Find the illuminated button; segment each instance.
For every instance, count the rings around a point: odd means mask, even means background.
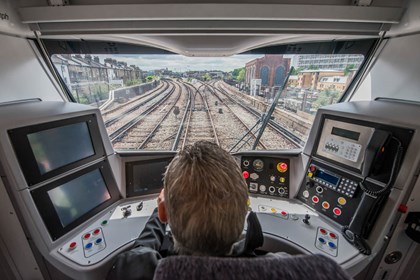
[[[319,198],[317,196],[313,196],[312,199],[312,200],[314,203],[318,203],[319,202]]]
[[[308,172],[307,175],[308,177],[312,178],[313,177],[313,173],[312,172]]]
[[[320,228],[320,232],[325,235],[327,234],[327,231],[325,230],[326,229]]]
[[[76,242],[72,242],[71,244],[70,242],[69,249],[71,249],[72,250],[76,248],[77,247],[77,243]]]
[[[249,178],[249,172],[247,171],[243,171],[243,176],[245,179]]]
[[[319,242],[323,244],[327,243],[326,242],[324,238],[320,237],[319,239],[318,237]]]
[[[95,240],[95,244],[99,244],[102,243],[102,238],[99,238]]]
[[[285,189],[281,187],[278,189],[279,194],[284,194],[285,193]]]
[[[266,186],[265,185],[261,185],[259,188],[261,192],[265,192],[266,190]]]
[[[336,244],[332,242],[328,242],[328,246],[333,249],[337,248],[336,247]]]
[[[338,203],[341,205],[345,205],[347,202],[345,198],[343,197],[339,197],[338,199]]]
[[[103,225],[107,225],[108,223],[108,221],[106,220],[104,220],[100,223]]]
[[[271,175],[273,176],[270,176],[270,179],[273,183],[275,180],[275,176]]]
[[[278,212],[277,211],[275,208],[271,208],[271,212],[274,213]]]
[[[285,211],[281,211],[281,215],[286,216],[287,214],[287,212]]]
[[[279,180],[281,183],[284,183],[286,179],[284,177],[280,177]]]
[[[322,204],[322,207],[325,209],[329,209],[330,208],[330,204],[326,201],[325,200]]]
[[[341,209],[337,208],[334,208],[333,211],[335,215],[340,216],[342,212]]]
[[[94,235],[98,235],[100,233],[100,229],[95,229],[93,233]]]
[[[311,172],[315,172],[316,171],[316,167],[313,165],[312,164],[309,168],[309,169]]]
[[[303,190],[303,196],[306,198],[310,197],[309,196],[309,191],[305,190],[304,192]]]
[[[329,234],[331,238],[336,239],[337,238],[336,234],[335,234],[331,232],[330,234]]]
[[[90,233],[86,233],[83,237],[85,239],[86,239],[90,238],[91,234]]]
[[[89,243],[85,245],[86,250],[87,249],[91,249],[93,245],[92,243]]]
[[[286,172],[288,169],[288,165],[286,164],[287,163],[281,162],[277,164],[277,170],[282,173]]]

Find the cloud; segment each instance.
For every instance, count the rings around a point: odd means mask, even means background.
[[[128,63],[128,65],[135,65],[139,67],[143,70],[152,70],[166,68],[173,71],[181,72],[193,70],[219,70],[227,72],[237,68],[244,67],[246,63],[256,58],[262,57],[264,55],[237,55],[229,57],[187,57],[180,55],[170,55],[164,54],[166,55],[98,55],[102,63],[105,58],[111,58]]]

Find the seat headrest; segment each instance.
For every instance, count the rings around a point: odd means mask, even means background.
[[[303,279],[326,280],[345,280],[352,279],[341,268],[341,267],[330,258],[320,255],[281,256],[274,254],[267,254],[269,255],[253,258],[208,257],[194,256],[173,256],[160,260],[155,272],[154,280],[185,279],[235,279],[252,280],[275,279],[286,279],[290,280]]]

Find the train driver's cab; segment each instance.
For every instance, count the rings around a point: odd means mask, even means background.
[[[100,4],[90,1],[0,1],[0,46],[0,80],[3,88],[0,94],[0,274],[9,279],[105,279],[118,253],[130,250],[154,210],[166,168],[179,150],[200,140],[213,142],[231,153],[240,168],[249,192],[249,209],[257,214],[264,236],[259,252],[283,252],[293,255],[322,255],[336,261],[353,279],[414,279],[418,269],[420,214],[419,210],[420,130],[419,80],[414,75],[420,70],[415,46],[420,44],[418,13],[420,8],[416,1],[401,3],[366,1],[322,1],[324,5],[292,4],[286,2],[259,4],[219,3],[174,4],[122,3]],[[310,10],[316,15],[315,19],[303,12]],[[196,15],[186,13],[189,7]]]

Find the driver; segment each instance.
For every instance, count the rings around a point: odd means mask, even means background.
[[[109,274],[107,279],[152,279],[158,260],[165,256],[178,254],[187,255],[216,256],[245,256],[254,255],[254,249],[261,246],[263,241],[261,229],[255,214],[251,212],[248,218],[248,229],[247,238],[239,240],[243,231],[248,208],[248,188],[238,165],[230,154],[215,144],[204,141],[198,141],[193,145],[186,148],[178,153],[168,166],[163,179],[163,188],[158,198],[158,206],[149,219],[144,230],[136,241],[132,249],[117,256],[116,260]],[[169,224],[172,236],[166,234],[166,224]]]

